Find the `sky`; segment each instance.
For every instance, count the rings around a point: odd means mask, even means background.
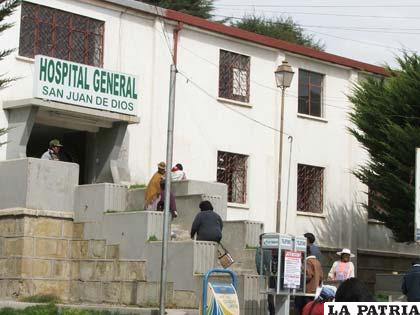
[[[320,39],[325,44],[327,52],[369,63],[382,66],[386,64],[396,66],[395,56],[400,56],[403,49],[420,53],[420,0],[339,0],[335,1],[329,0],[214,0],[216,9],[213,13],[219,18],[226,16],[242,18],[245,14],[254,14],[269,17],[292,17],[294,21],[301,25],[307,34],[313,34],[316,39]]]

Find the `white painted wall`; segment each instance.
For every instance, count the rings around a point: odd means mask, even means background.
[[[365,212],[356,205],[366,199],[365,188],[351,174],[351,170],[366,159],[366,155],[345,129],[350,125],[346,116],[351,107],[345,96],[350,92],[351,82],[357,79],[357,71],[307,58],[294,55],[185,26],[181,32],[178,51],[178,69],[206,92],[199,89],[180,74],[177,78],[174,153],[174,163],[179,162],[183,164],[190,179],[216,181],[217,150],[249,155],[248,174],[248,203],[242,207],[229,207],[228,220],[244,219],[264,221],[266,231],[275,231],[279,133],[249,120],[225,106],[279,130],[280,116],[280,91],[276,88],[273,73],[277,65],[286,58],[293,67],[295,75],[292,85],[287,91],[285,106],[285,127],[283,163],[283,203],[282,222],[286,221],[286,203],[287,207],[287,233],[296,234],[312,231],[317,235],[320,245],[376,248],[378,241],[366,242],[367,236],[375,233],[376,229],[368,228]],[[172,33],[173,27],[169,21],[162,26],[162,20],[146,14],[135,13],[97,1],[95,5],[75,0],[30,0],[34,2],[105,21],[105,37],[104,68],[133,74],[139,76],[140,106],[140,124],[130,126],[123,154],[127,155],[133,182],[146,183],[155,170],[157,163],[165,158],[170,56],[168,45],[172,47]],[[218,69],[220,48],[251,56],[251,68],[250,107],[231,105],[218,100]],[[324,212],[322,216],[301,215],[296,212],[297,192],[297,163],[325,167],[324,186]],[[324,103],[324,119],[309,119],[297,115],[298,75],[299,68],[325,74]],[[16,52],[0,63],[0,74],[5,72],[20,78],[7,89],[0,91],[0,101],[32,97],[33,62],[18,57]],[[18,47],[20,10],[11,18],[17,25],[0,37],[0,47]],[[293,149],[291,158],[290,183],[288,187],[289,144],[287,135],[293,136]],[[0,127],[8,126],[4,111],[0,109]],[[0,158],[5,159],[4,148],[0,148]]]

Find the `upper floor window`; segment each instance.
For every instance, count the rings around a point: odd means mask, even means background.
[[[297,200],[297,211],[305,212],[318,213],[323,213],[323,186],[324,168],[312,166],[308,165],[298,164],[298,177]]]
[[[250,76],[250,57],[235,53],[223,50],[220,50],[219,73],[219,97],[249,103]]]
[[[248,156],[244,155],[220,151],[218,151],[217,168],[217,181],[223,183],[227,184],[228,188],[228,202],[244,204],[246,203],[247,177],[247,164]]]
[[[104,22],[87,17],[40,5],[27,2],[23,2],[22,6],[20,36],[19,51],[20,56],[32,58],[39,54],[94,66],[101,67],[103,63],[103,52]]]
[[[323,85],[324,75],[304,70],[299,70],[299,74],[298,103],[298,113],[309,115],[313,116],[322,117],[322,103]]]

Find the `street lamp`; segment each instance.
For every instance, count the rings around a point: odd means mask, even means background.
[[[287,61],[283,61],[278,67],[274,73],[275,74],[276,84],[279,89],[280,87],[282,91],[281,104],[281,109],[280,132],[280,141],[279,156],[278,179],[278,183],[277,206],[276,231],[275,232],[280,233],[281,204],[281,188],[282,166],[282,161],[283,139],[284,115],[284,106],[285,92],[286,88],[290,87],[293,77],[294,73],[291,67]]]

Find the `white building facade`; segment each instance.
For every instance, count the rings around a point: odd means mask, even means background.
[[[9,131],[9,143],[0,149],[0,159],[39,157],[54,137],[61,140],[71,160],[81,164],[80,183],[113,181],[136,184],[146,184],[160,161],[165,160],[170,64],[176,59],[177,67],[174,148],[174,163],[182,163],[188,178],[206,181],[220,181],[228,184],[228,220],[251,220],[264,222],[266,232],[275,231],[276,213],[281,91],[276,86],[273,72],[286,59],[295,72],[291,87],[286,92],[284,129],[281,232],[299,234],[310,231],[315,234],[321,246],[331,248],[349,247],[362,253],[400,252],[417,253],[416,249],[392,242],[390,234],[379,222],[370,222],[360,204],[367,199],[367,189],[351,174],[367,156],[347,130],[350,125],[348,114],[352,107],[346,97],[361,75],[385,75],[382,68],[250,33],[169,10],[163,10],[132,0],[27,0],[11,17],[14,27],[3,34],[0,40],[2,48],[18,48],[0,64],[0,72],[19,79],[0,91],[0,127],[15,127]],[[34,98],[33,90],[35,69],[34,57],[39,54],[129,74],[137,77],[138,104],[137,115],[133,116]]]

